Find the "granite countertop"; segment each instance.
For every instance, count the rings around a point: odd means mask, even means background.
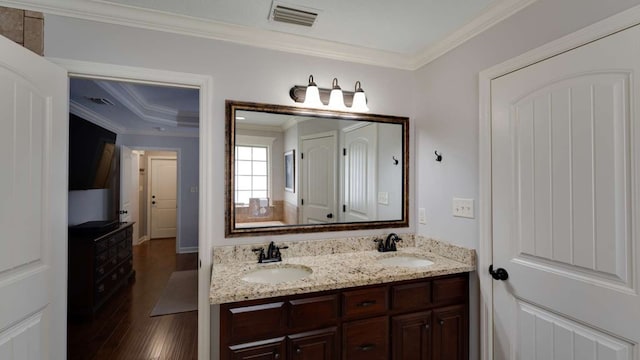
[[[217,304],[256,299],[337,289],[415,279],[473,271],[475,270],[475,253],[468,257],[443,256],[436,250],[444,248],[441,246],[400,247],[397,252],[389,252],[383,253],[373,250],[322,255],[287,257],[283,251],[283,261],[278,263],[259,264],[255,261],[245,261],[218,263],[213,266],[210,293],[210,304]],[[309,267],[313,271],[309,276],[299,280],[274,284],[249,283],[241,279],[246,273],[262,268],[286,267],[289,266]],[[383,265],[375,261],[381,258],[400,255],[412,255],[430,260],[435,263],[427,267],[417,268]]]

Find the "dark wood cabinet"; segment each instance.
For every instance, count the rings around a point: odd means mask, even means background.
[[[432,345],[432,315],[431,311],[421,312],[395,316],[392,319],[392,359],[413,360],[427,360],[431,359]]]
[[[331,359],[402,360],[452,360],[468,358],[468,273],[452,275],[307,294],[246,301],[220,305],[220,359],[268,359],[325,360]]]
[[[468,358],[468,319],[466,307],[462,305],[458,305],[434,310],[433,315],[434,320],[433,331],[433,360],[462,360]]]
[[[342,359],[347,360],[384,360],[388,359],[388,346],[389,342],[388,321],[388,316],[383,316],[374,318],[348,322],[343,324],[343,340]]]
[[[298,360],[333,360],[337,358],[337,336],[338,334],[336,326],[331,328],[315,331],[292,335],[288,336],[289,340],[288,349],[289,347],[289,359]]]
[[[237,345],[238,346],[231,346],[230,349],[228,358],[234,360],[284,360],[286,352],[285,337],[256,342]]]
[[[133,269],[132,248],[132,223],[121,224],[114,230],[98,235],[94,235],[84,232],[78,233],[70,230],[68,246],[68,313],[73,318],[83,318],[91,315],[110,299],[118,289],[132,279],[136,275]]]

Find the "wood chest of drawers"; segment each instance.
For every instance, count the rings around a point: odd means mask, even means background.
[[[80,235],[70,232],[68,247],[68,312],[71,317],[78,318],[90,316],[112,297],[117,290],[135,277],[135,273],[133,269],[132,248],[132,223],[126,223],[118,226],[115,230],[99,235]]]

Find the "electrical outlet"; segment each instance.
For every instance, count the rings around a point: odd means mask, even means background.
[[[426,224],[426,213],[425,208],[419,208],[419,223],[422,224]]]
[[[453,198],[452,205],[452,215],[456,217],[474,218],[474,199]]]

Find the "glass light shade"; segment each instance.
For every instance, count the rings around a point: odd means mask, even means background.
[[[355,92],[354,95],[352,104],[351,109],[352,111],[361,112],[366,112],[370,111],[366,103],[366,97],[364,91],[358,91],[360,92]]]
[[[348,110],[344,102],[344,98],[342,90],[339,86],[336,78],[334,78],[333,81],[332,91],[331,91],[328,105],[330,109],[339,110]]]
[[[318,87],[314,85],[315,86],[307,86],[306,91],[305,97],[304,106],[311,107],[321,107],[324,105],[321,101]]]
[[[336,110],[345,110],[346,108],[345,104],[344,103],[344,99],[343,94],[341,89],[333,89],[330,94],[329,104],[329,108]]]
[[[319,89],[313,79],[313,75],[309,75],[308,85],[305,94],[305,100],[303,105],[309,107],[314,107],[319,108],[324,106],[320,98]]]

